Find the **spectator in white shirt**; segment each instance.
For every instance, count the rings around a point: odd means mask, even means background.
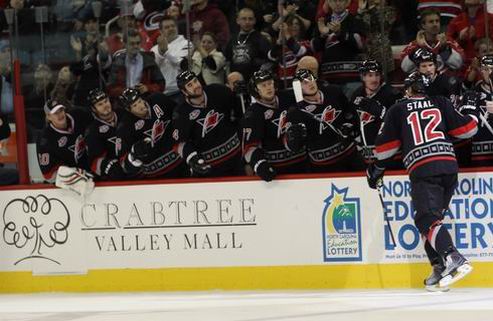
[[[197,46],[192,58],[193,63],[192,66],[192,71],[197,75],[202,78],[205,84],[207,85],[215,83],[218,84],[225,84],[225,68],[226,60],[222,52],[217,50],[217,41],[215,35],[210,32],[206,32],[202,35],[200,43]]]
[[[165,16],[160,23],[160,30],[161,34],[157,40],[157,44],[150,49],[154,53],[156,63],[159,67],[166,81],[166,88],[164,92],[166,95],[173,99],[177,96],[177,98],[182,96],[181,95],[176,82],[176,76],[181,72],[180,65],[182,59],[187,58],[189,42],[187,40],[184,36],[178,34],[177,24],[175,20],[169,16]]]

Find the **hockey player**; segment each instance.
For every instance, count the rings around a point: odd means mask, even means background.
[[[438,71],[438,63],[436,54],[424,48],[419,48],[414,53],[412,59],[416,66],[418,72],[426,76],[430,79],[425,93],[429,96],[436,96],[440,95],[449,98],[455,105],[457,96],[459,95],[461,86],[459,81],[455,77],[446,75],[445,73]]]
[[[278,96],[276,90],[275,81],[273,75],[268,71],[264,70],[260,70],[254,73],[249,83],[249,92],[256,99],[247,110],[244,117],[242,126],[243,130],[243,153],[245,160],[253,169],[256,175],[265,181],[270,181],[275,177],[277,173],[298,173],[306,171],[306,151],[303,147],[294,152],[287,150],[284,144],[285,134],[288,124],[287,116],[288,108],[295,102],[288,96],[284,95]]]
[[[467,105],[459,107],[462,114],[454,109],[450,101],[442,97],[428,97],[425,92],[427,78],[415,71],[405,81],[406,98],[394,105],[387,111],[382,128],[376,141],[377,162],[370,165],[367,171],[368,183],[370,187],[375,189],[381,185],[386,163],[401,148],[403,155],[403,162],[409,174],[411,185],[411,195],[416,214],[414,218],[416,226],[424,240],[425,250],[433,268],[432,274],[424,280],[426,288],[430,290],[441,290],[462,278],[472,270],[470,264],[456,249],[449,233],[442,222],[458,180],[457,175],[458,167],[450,137],[466,138],[473,136],[477,131],[477,106]]]
[[[365,60],[360,67],[360,73],[362,84],[354,93],[351,101],[359,116],[360,137],[361,141],[358,147],[366,164],[375,161],[374,144],[379,128],[380,128],[386,112],[396,101],[402,98],[402,94],[389,85],[384,82],[381,64],[374,60]],[[402,168],[402,162],[399,160],[388,167],[394,169],[398,169]]]
[[[49,99],[44,106],[47,122],[37,141],[37,148],[38,162],[42,173],[45,179],[50,182],[54,182],[57,170],[62,165],[80,168],[85,170],[89,169],[87,158],[86,146],[84,138],[84,132],[91,120],[90,114],[80,109],[74,109],[70,111],[66,111],[66,107],[62,104],[55,100]]]
[[[121,142],[117,139],[116,132],[117,127],[124,114],[124,110],[120,109],[114,110],[107,94],[99,89],[94,89],[89,92],[88,99],[94,119],[86,131],[86,140],[89,164],[92,172],[98,176],[101,180],[118,180],[126,177],[124,169],[117,156],[118,149],[120,148]],[[136,172],[135,168],[132,172]]]
[[[296,72],[294,79],[301,83],[302,97],[297,98],[298,108],[290,108],[287,117],[291,126],[287,129],[286,142],[288,149],[296,152],[302,145],[307,147],[311,172],[331,172],[363,170],[364,164],[356,149],[356,145],[354,141],[358,133],[358,120],[355,110],[351,108],[344,94],[338,87],[328,86],[319,89],[316,79],[312,72],[306,69],[301,69]],[[307,137],[303,143],[304,129],[306,127]],[[297,87],[293,83],[293,88]]]
[[[120,97],[120,102],[128,112],[119,124],[116,132],[117,146],[120,148],[117,154],[121,160],[128,160],[134,168],[140,168],[139,175],[145,177],[164,177],[169,178],[182,177],[186,176],[186,169],[181,158],[173,151],[172,126],[171,121],[173,110],[175,103],[163,94],[157,93],[144,97],[135,89],[126,88]],[[131,167],[128,163],[125,170],[132,172]]]
[[[475,84],[473,88],[474,92],[466,92],[463,99],[470,102],[471,105],[477,100],[480,107],[480,118],[478,126],[478,133],[472,138],[471,159],[471,166],[491,166],[493,158],[493,114],[493,83],[493,55],[486,55],[481,58],[480,63],[481,80]]]
[[[193,176],[205,176],[210,177],[239,175],[241,166],[240,142],[237,132],[237,128],[231,120],[230,116],[235,103],[233,92],[224,85],[213,84],[203,87],[194,73],[190,71],[184,71],[177,76],[177,84],[184,97],[185,102],[177,107],[173,116],[173,128],[174,147],[177,152],[186,162],[190,168]]]

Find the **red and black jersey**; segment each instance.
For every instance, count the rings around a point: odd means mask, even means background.
[[[116,133],[117,127],[126,112],[120,109],[115,109],[115,119],[113,123],[109,123],[101,119],[94,115],[94,119],[87,129],[85,138],[87,147],[88,159],[91,170],[93,173],[99,176],[103,176],[104,166],[110,161],[118,158],[117,154],[121,147],[121,142]]]
[[[77,167],[82,169],[89,170],[86,147],[86,143],[84,137],[86,128],[91,121],[91,115],[83,110],[79,109],[72,109],[66,113],[68,127],[64,130],[60,130],[49,124],[45,126],[37,141],[36,147],[37,147],[38,162],[42,173],[45,179],[50,181],[54,179],[59,166]]]
[[[308,156],[312,171],[320,172],[329,171],[335,167],[334,164],[341,163],[356,152],[355,143],[351,140],[343,136],[341,130],[344,124],[350,124],[357,127],[357,118],[355,109],[349,104],[347,98],[339,88],[335,86],[325,86],[319,90],[320,100],[316,102],[304,100],[298,103],[298,108],[290,108],[288,115],[288,121],[294,123],[304,123],[307,128],[308,138],[307,142]]]
[[[203,106],[199,106],[193,105],[187,101],[177,107],[173,115],[173,125],[174,129],[173,136],[175,149],[186,161],[198,152],[212,168],[206,176],[214,176],[237,175],[239,170],[239,164],[241,157],[240,142],[237,131],[239,131],[230,117],[235,105],[235,98],[232,91],[224,85],[212,84],[204,87],[205,102]]]
[[[147,117],[143,118],[138,117],[127,111],[118,126],[116,134],[117,138],[117,145],[120,149],[117,153],[120,159],[124,158],[130,152],[132,145],[146,138],[150,138],[153,143],[152,149],[147,158],[142,160],[143,162],[142,169],[140,174],[145,177],[181,177],[185,175],[184,170],[183,161],[173,149],[172,128],[172,119],[173,110],[176,104],[162,93],[156,93],[144,98],[149,106],[149,113]]]
[[[359,87],[353,94],[351,101],[358,114],[361,139],[361,143],[358,147],[366,163],[372,162],[376,160],[375,149],[375,141],[379,130],[385,116],[386,111],[400,99],[402,98],[402,94],[390,85],[383,83],[376,92],[369,96],[366,93],[364,86]],[[360,103],[364,98],[368,98],[374,106],[368,106],[376,108],[367,108]]]
[[[448,98],[454,105],[457,103],[457,99],[460,93],[461,87],[461,82],[457,78],[453,76],[449,76],[444,73],[439,73],[430,83],[426,90],[426,94],[429,96],[442,96]]]
[[[274,167],[278,173],[293,173],[304,172],[307,157],[306,153],[306,149],[296,152],[289,151],[286,147],[284,141],[286,131],[288,127],[288,108],[294,104],[291,95],[276,96],[275,105],[269,105],[259,102],[252,103],[245,113],[242,123],[243,133],[242,141],[243,147],[243,154],[247,162],[253,166],[261,159],[265,159]],[[249,156],[253,154],[253,158]]]
[[[385,116],[384,123],[376,140],[376,152],[379,166],[385,167],[385,161],[393,157],[398,151],[402,150],[404,164],[411,177],[423,177],[457,173],[458,167],[453,145],[452,138],[466,139],[473,136],[477,131],[477,123],[472,117],[463,115],[456,110],[448,99],[440,96],[435,97],[415,96],[403,100],[392,106]]]
[[[486,105],[487,101],[493,101],[493,89],[489,85],[482,81],[480,81],[475,85],[474,90],[481,93],[480,116],[478,127],[478,131],[472,139],[471,156],[471,166],[491,166],[493,159],[493,116],[488,113],[486,109]]]

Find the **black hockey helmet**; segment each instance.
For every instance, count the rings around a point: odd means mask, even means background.
[[[140,94],[137,89],[131,88],[126,88],[123,92],[119,97],[119,100],[122,105],[125,109],[130,109],[131,105],[139,98],[140,98]]]
[[[426,88],[429,86],[430,82],[430,78],[423,74],[417,71],[415,71],[406,77],[404,81],[404,89],[407,89],[411,87],[413,92],[416,93],[424,93],[426,92]]]
[[[300,69],[298,70],[297,70],[294,76],[294,79],[297,80],[302,81],[306,79],[314,80],[316,78],[312,71],[307,69]]]
[[[481,58],[480,62],[480,66],[483,67],[488,67],[493,68],[493,55],[485,55]]]
[[[95,88],[90,91],[88,96],[88,100],[91,105],[94,105],[98,102],[107,98],[108,98],[107,94],[105,92],[98,88]]]
[[[274,77],[272,73],[268,70],[260,69],[254,73],[250,79],[249,84],[249,91],[251,95],[257,98],[259,97],[258,89],[257,88],[257,84],[270,80],[274,80]]]
[[[362,75],[363,75],[370,72],[377,72],[382,73],[382,66],[378,61],[374,60],[364,60],[362,64],[359,69],[359,73]]]
[[[180,90],[184,90],[187,83],[194,79],[195,78],[197,78],[197,76],[193,71],[185,70],[176,76],[177,85]]]
[[[418,68],[421,62],[433,62],[436,66],[437,64],[437,55],[431,51],[425,48],[418,48],[413,54],[411,59],[415,64]]]

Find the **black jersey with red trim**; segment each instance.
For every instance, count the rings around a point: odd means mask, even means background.
[[[136,116],[129,112],[125,112],[124,116],[118,126],[116,134],[117,138],[117,147],[121,148],[117,154],[121,160],[129,153],[132,145],[146,138],[150,138],[153,145],[151,151],[146,159],[142,159],[143,163],[140,175],[146,177],[181,177],[185,175],[183,161],[173,149],[172,128],[172,116],[176,103],[161,93],[155,93],[144,98],[149,107],[149,113],[147,117],[141,118]]]
[[[94,119],[86,131],[86,141],[89,164],[92,172],[97,175],[103,176],[102,164],[104,168],[105,163],[118,158],[117,154],[121,147],[121,142],[116,133],[117,127],[119,123],[124,117],[126,111],[119,109],[114,110],[115,116],[114,122],[109,123],[101,119],[94,115]]]
[[[364,85],[355,90],[352,97],[351,102],[358,114],[361,139],[360,145],[358,147],[359,151],[367,164],[376,160],[375,149],[375,141],[387,110],[399,100],[402,99],[402,94],[390,85],[384,83],[371,95],[367,96]],[[377,108],[365,108],[358,102],[365,98],[371,99]]]
[[[255,155],[263,155],[260,157],[266,160],[276,169],[278,173],[297,173],[306,171],[306,149],[296,152],[289,151],[286,147],[284,142],[286,130],[288,126],[288,108],[294,104],[293,96],[285,93],[275,97],[275,103],[271,105],[257,101],[251,104],[247,110],[242,122],[243,134],[242,140],[243,152],[247,162],[251,163],[256,161],[248,159],[248,155],[252,154],[256,150],[260,151]]]
[[[174,129],[173,136],[175,149],[187,162],[189,158],[198,152],[206,162],[212,166],[211,170],[206,176],[237,175],[239,170],[239,164],[241,157],[240,141],[238,135],[238,129],[231,117],[232,112],[235,106],[235,98],[233,92],[224,85],[214,84],[203,87],[206,102],[201,106],[192,105],[190,102],[186,101],[177,107],[173,115],[173,125]]]
[[[472,117],[463,115],[456,111],[450,100],[440,96],[435,97],[415,96],[403,100],[394,105],[388,110],[381,129],[376,141],[376,152],[378,160],[377,166],[385,167],[385,161],[391,159],[398,151],[402,150],[404,165],[409,173],[411,178],[432,176],[457,173],[458,167],[451,138],[465,139],[473,136],[477,131],[477,122]]]
[[[452,76],[449,76],[444,73],[439,73],[431,82],[426,89],[426,94],[429,96],[442,96],[447,98],[451,100],[454,105],[457,103],[457,99],[460,93],[461,85],[460,81],[456,78]]]
[[[480,103],[480,117],[478,125],[478,133],[472,138],[471,155],[471,166],[491,166],[493,159],[493,116],[487,112],[486,106],[488,103],[493,105],[493,89],[483,81],[476,83],[473,89],[481,94]]]
[[[335,164],[342,162],[355,151],[355,142],[349,139],[343,137],[341,131],[343,124],[350,124],[357,126],[357,116],[354,108],[349,104],[347,99],[343,92],[337,86],[326,86],[319,89],[319,100],[316,102],[304,100],[298,103],[298,108],[291,108],[288,113],[288,121],[292,123],[304,123],[307,129],[308,137],[307,141],[308,157],[313,171],[317,171],[317,167],[321,171],[327,170]]]
[[[64,131],[56,128],[50,124],[47,124],[38,138],[36,146],[37,148],[38,164],[45,179],[50,181],[54,179],[59,166],[77,167],[82,169],[89,170],[87,155],[86,144],[84,137],[86,128],[91,121],[91,114],[81,109],[73,109],[66,112],[67,121],[68,127]]]

